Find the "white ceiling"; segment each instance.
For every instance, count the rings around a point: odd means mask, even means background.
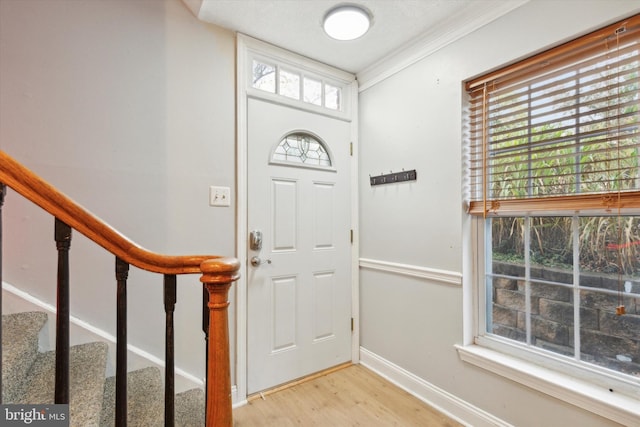
[[[478,22],[485,23],[523,4],[524,0],[354,0],[349,3],[361,5],[373,15],[373,23],[367,34],[355,41],[337,41],[330,38],[323,32],[321,25],[324,15],[336,5],[346,3],[340,0],[201,0],[201,5],[193,5],[199,0],[184,0],[201,20],[242,33],[352,73],[358,73],[366,69],[418,41],[427,44],[455,30],[459,34],[466,26],[469,32],[478,27]]]

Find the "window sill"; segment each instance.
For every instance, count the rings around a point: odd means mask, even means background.
[[[593,384],[515,357],[477,345],[460,346],[459,344],[456,348],[461,359],[463,361],[504,377],[543,393],[624,425],[635,425],[640,417],[640,402],[632,397]]]

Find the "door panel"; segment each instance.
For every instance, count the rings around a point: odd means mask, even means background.
[[[334,231],[333,228],[333,217],[332,213],[335,208],[333,201],[334,199],[334,190],[335,186],[333,184],[319,183],[315,183],[313,198],[314,208],[313,212],[314,218],[314,249],[329,249],[333,248]]]
[[[314,297],[314,332],[313,336],[315,340],[326,339],[335,336],[334,324],[333,321],[334,317],[332,307],[332,303],[335,290],[335,276],[334,272],[326,272],[324,273],[318,273],[314,274],[314,281],[313,285]]]
[[[273,321],[266,327],[271,327],[269,333],[274,339],[271,349],[271,353],[288,348],[293,348],[296,344],[296,325],[298,322],[296,308],[296,291],[298,284],[295,276],[291,277],[276,278],[272,280],[272,302],[271,313],[273,316]]]
[[[263,242],[261,251],[248,249],[247,258],[257,257],[262,262],[247,263],[248,309],[248,393],[254,393],[351,360],[351,275],[349,230],[350,226],[350,161],[349,150],[350,124],[344,121],[251,98],[248,102],[248,230],[262,230]],[[272,154],[280,141],[287,135],[302,130],[320,138],[331,155],[333,164],[330,168],[310,167],[271,161]]]

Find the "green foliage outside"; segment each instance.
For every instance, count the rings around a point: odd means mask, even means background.
[[[640,165],[638,148],[639,120],[639,85],[637,60],[615,76],[619,89],[614,88],[605,92],[597,85],[612,84],[605,79],[590,86],[587,90],[580,88],[580,96],[576,96],[576,81],[562,77],[561,87],[547,88],[552,94],[536,107],[528,100],[535,88],[528,87],[526,91],[504,95],[504,104],[494,100],[502,111],[511,110],[505,115],[490,117],[490,156],[488,160],[492,181],[488,183],[490,197],[497,200],[640,190]],[[617,217],[613,211],[611,216],[583,217],[578,218],[579,260],[581,270],[630,275],[640,275],[640,217]],[[573,264],[573,221],[571,217],[531,217],[530,236],[530,260],[534,264],[571,269]],[[497,218],[492,220],[493,259],[503,261],[524,262],[525,225],[523,217],[513,218]]]

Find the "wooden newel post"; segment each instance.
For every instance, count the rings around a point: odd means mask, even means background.
[[[204,261],[201,265],[202,277],[200,279],[209,295],[208,307],[209,311],[209,336],[207,352],[207,378],[206,427],[229,427],[233,426],[232,417],[232,411],[228,322],[228,309],[229,303],[228,294],[231,284],[239,278],[239,272],[240,265],[237,259],[231,258],[217,258]]]

